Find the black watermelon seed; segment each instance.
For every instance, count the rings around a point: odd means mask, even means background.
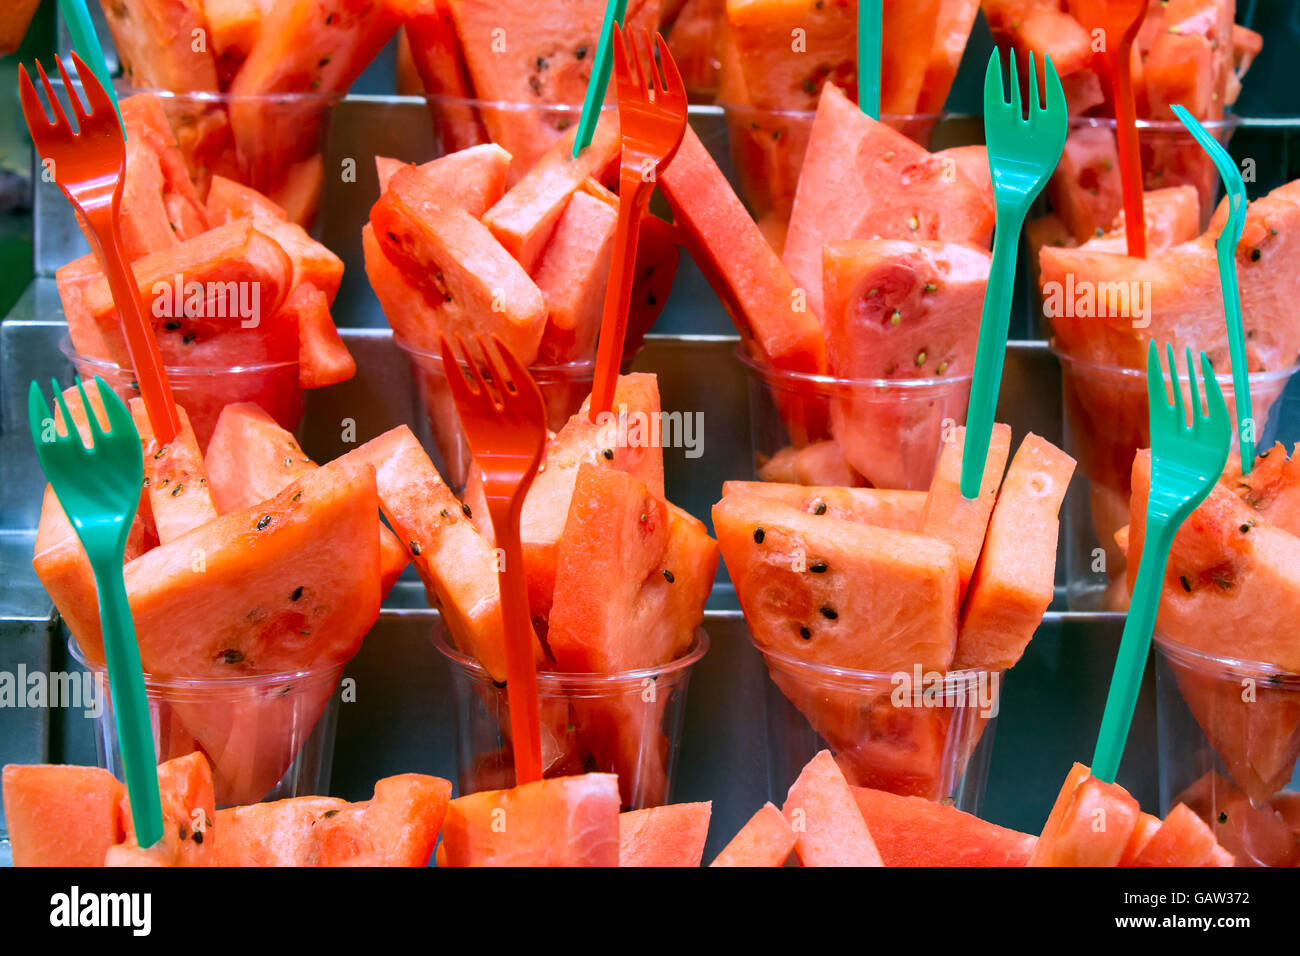
[[[1252,262],[1257,262],[1262,258],[1262,253],[1260,249],[1256,248],[1251,250],[1250,258]]]
[[[827,607],[822,607],[819,612],[826,618],[830,620],[835,620],[838,618],[838,614],[833,608]]]
[[[671,571],[667,569],[663,569],[663,576],[669,584],[674,583],[675,579]]]
[[[472,510],[468,504],[462,504],[462,511],[466,518],[472,518]]]
[[[450,513],[446,508],[440,510],[440,516],[444,518],[450,517]]]
[[[755,543],[762,544],[765,538],[765,530],[761,527],[759,527],[754,530],[753,536]]]
[[[825,515],[827,511],[827,506],[825,502],[818,502],[814,510],[814,514],[819,516],[821,515]]]
[[[810,629],[806,626],[800,626],[800,635],[803,640],[807,641],[811,640],[812,635]]]
[[[235,649],[226,649],[220,653],[219,657],[223,663],[234,664],[243,662],[244,656],[241,652]]]
[[[204,840],[204,836],[202,831],[196,829],[192,835],[192,840],[197,844],[202,844]]]
[[[183,484],[179,483],[172,489],[171,496],[174,497],[178,495],[182,492],[183,488]]]
[[[265,514],[259,520],[256,526],[257,530],[264,530],[270,523],[273,517],[269,514]]]
[[[1226,811],[1221,811],[1218,816],[1218,821],[1221,825],[1228,823],[1228,815]]]
[[[827,563],[819,561],[810,566],[809,570],[813,573],[819,574],[824,573],[828,570]]]
[[[164,328],[169,331],[175,331],[181,329],[181,322],[176,320],[171,320],[163,324]]]
[[[1186,576],[1180,576],[1180,582],[1182,586],[1185,591],[1190,593],[1192,589],[1190,581]]]
[[[421,545],[416,541],[413,540],[409,542],[409,548],[413,555],[418,556],[421,554]]]
[[[291,596],[291,600],[296,602],[300,599],[304,591],[304,587],[299,585],[294,591]]]
[[[606,460],[614,460],[614,452],[611,448],[602,450],[602,454]]]

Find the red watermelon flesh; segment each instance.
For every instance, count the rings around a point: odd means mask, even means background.
[[[604,11],[603,0],[555,0],[540,7],[512,9],[490,0],[447,0],[472,84],[478,98],[494,105],[482,107],[480,115],[492,141],[500,143],[516,158],[517,173],[527,172],[578,120],[578,109],[551,111],[543,107],[559,105],[577,106],[583,103],[599,38]],[[630,0],[621,24],[628,30],[656,32],[662,0]],[[523,110],[513,104],[527,104]]]
[[[1058,74],[1063,77],[1088,67],[1092,61],[1091,38],[1078,21],[1065,12],[1059,0],[982,0],[981,6],[991,31],[1000,45],[1014,45],[1020,62],[1025,63],[1029,50],[1050,56]]]
[[[443,840],[439,863],[454,866],[617,866],[619,861],[619,804],[617,778],[612,775],[596,773],[537,781],[508,790],[486,791],[463,796],[450,802],[443,827]]]
[[[404,24],[412,60],[426,94],[436,133],[444,151],[451,152],[483,142],[488,138],[478,114],[472,106],[455,103],[456,99],[474,99],[474,93],[447,0],[397,0],[395,7]]]
[[[1119,864],[1136,825],[1140,811],[1138,804],[1121,786],[1105,783],[1091,776],[1085,766],[1075,764],[1062,789],[1027,865],[1066,867],[1096,866],[1111,867]]]
[[[472,216],[480,218],[501,199],[505,191],[507,174],[511,159],[510,154],[496,144],[483,144],[452,152],[433,160],[414,167],[421,175],[428,190],[440,203],[460,206]],[[394,175],[410,165],[376,156],[380,171],[379,179],[381,192],[387,191]]]
[[[181,429],[170,443],[159,446],[142,399],[132,399],[129,404],[132,417],[141,438],[145,472],[145,483],[155,530],[161,543],[166,543],[215,518],[217,511],[197,440],[184,409],[177,408]]]
[[[825,349],[818,321],[806,304],[812,292],[805,287],[801,292],[757,227],[696,134],[688,129],[678,154],[660,178],[660,185],[671,207],[687,247],[722,302],[752,354],[776,368],[820,374],[825,371]]]
[[[134,139],[127,143],[127,154],[119,216],[124,252],[129,262],[153,252],[163,250],[178,244],[179,239],[168,218],[164,197],[165,189],[161,167],[157,155],[140,140]]]
[[[304,388],[319,388],[349,380],[356,373],[356,363],[343,341],[333,320],[327,295],[310,282],[295,286],[281,307],[285,317],[297,326],[299,335],[299,383]]]
[[[806,291],[813,313],[822,315],[822,245],[831,240],[876,238],[959,242],[986,248],[991,240],[994,215],[992,196],[962,174],[954,176],[950,165],[899,133],[862,113],[836,87],[828,86],[822,91],[792,211],[782,258],[797,284]]]
[[[124,837],[120,845],[110,850],[104,865],[139,865],[131,860],[142,852],[160,857],[167,865],[192,867],[209,865],[213,858],[215,813],[212,771],[202,754],[195,752],[159,763],[157,771],[164,827],[163,838],[158,846],[146,849],[137,845],[129,798],[124,792],[120,799],[120,813],[124,828]]]
[[[886,866],[1025,866],[1038,840],[1035,836],[1001,827],[950,806],[913,796],[901,796],[879,790],[853,787],[853,795]]]
[[[149,89],[215,91],[218,87],[215,61],[205,46],[195,51],[193,38],[196,30],[206,34],[206,22],[200,2],[194,0],[166,3],[161,0],[140,0],[131,4],[104,6],[104,15],[125,73],[136,87]]]
[[[215,866],[392,866],[419,867],[426,866],[436,844],[450,797],[451,783],[440,778],[419,774],[403,774],[378,780],[371,800],[355,803],[327,797],[301,797],[263,804],[235,807],[217,812]]]
[[[676,227],[653,215],[647,215],[642,219],[639,235],[634,277],[624,342],[624,356],[629,359],[641,350],[644,340],[665,308],[674,283],[681,256],[680,235]]]
[[[1162,867],[1180,866],[1199,867],[1214,865],[1214,851],[1219,848],[1211,828],[1184,804],[1179,803],[1172,809],[1158,829],[1144,845],[1133,861],[1133,866]]]
[[[723,486],[723,496],[744,495],[776,500],[810,514],[910,532],[919,532],[927,496],[926,492],[811,486],[760,481],[726,481]]]
[[[961,491],[961,475],[965,446],[965,427],[953,428],[946,437],[929,491],[922,521],[922,533],[952,545],[956,552],[960,578],[960,593],[964,596],[983,548],[989,521],[995,505],[1010,449],[1011,429],[1003,424],[995,423],[991,435],[978,497],[967,500]]]
[[[669,805],[624,812],[619,815],[619,867],[700,867],[711,814],[711,801]]]
[[[684,0],[675,16],[671,16],[671,26],[667,34],[670,51],[681,73],[688,92],[693,101],[713,102],[717,91],[718,79],[718,52],[725,14],[726,0]],[[662,20],[666,24],[670,19],[669,4],[665,4]]]
[[[1271,524],[1292,534],[1300,536],[1300,457],[1288,456],[1284,445],[1279,442],[1272,448],[1260,452],[1250,474],[1242,474],[1239,455],[1233,454],[1221,480],[1222,484],[1231,489],[1248,505],[1256,510]]]
[[[254,403],[237,403],[224,408],[203,459],[216,509],[222,514],[249,507],[272,497],[300,476],[319,467],[302,450],[295,438]],[[381,592],[386,596],[410,560],[406,548],[391,530],[380,522]]]
[[[1138,855],[1159,829],[1162,821],[1152,814],[1141,812],[1135,825],[1128,844],[1118,866],[1131,866]]]
[[[437,314],[437,328],[444,334],[496,333],[523,364],[533,363],[545,326],[546,304],[536,285],[482,223],[460,206],[448,205],[415,168],[398,172],[371,211],[370,220],[380,247]]]
[[[775,805],[768,802],[754,815],[720,853],[710,865],[716,867],[779,867],[785,865],[796,843],[796,836],[789,822]]]
[[[961,616],[954,664],[963,669],[1004,669],[1015,665],[1036,631],[1053,598],[1060,508],[1075,468],[1075,460],[1045,440],[1029,432],[1008,468],[989,521],[980,558],[970,582]]]
[[[568,362],[589,360],[594,357],[597,336],[600,330],[604,293],[609,280],[609,269],[618,212],[586,192],[574,192],[532,275],[546,302],[548,313],[546,328],[538,350],[537,363],[544,365],[558,365]]]
[[[482,217],[484,223],[501,244],[529,273],[535,269],[571,197],[589,176],[602,180],[620,159],[621,142],[616,117],[610,117],[598,122],[589,145],[575,158],[572,151],[577,129],[559,140],[533,163],[526,164],[527,171]]]
[[[934,42],[917,103],[917,113],[933,113],[943,110],[954,81],[972,29],[980,8],[980,0],[940,0]]]
[[[151,94],[142,94],[121,99],[119,106],[128,141],[128,148],[137,141],[156,156],[163,181],[161,194],[168,223],[180,241],[193,238],[209,226],[203,205],[190,174],[186,158],[178,144],[161,99]],[[157,251],[170,243],[161,246],[150,246],[145,252]],[[128,156],[128,176],[131,161]]]
[[[66,866],[85,867],[102,866],[106,852],[124,838],[120,806],[124,788],[108,771],[101,768],[63,765],[24,765],[10,764],[3,769],[3,803],[13,865],[17,867],[38,866]]]
[[[1158,117],[1172,116],[1170,106],[1175,103],[1181,104],[1200,120],[1222,118],[1228,91],[1228,76],[1232,69],[1234,4],[1220,0],[1170,0],[1161,12],[1161,29],[1154,37],[1142,69],[1151,115]]]
[[[1201,232],[1201,218],[1199,196],[1192,186],[1182,185],[1144,192],[1144,225],[1149,256],[1196,238]],[[1107,251],[1123,255],[1127,250],[1124,213],[1121,209],[1112,227],[1105,234],[1088,240],[1082,247],[1091,251]]]
[[[430,302],[425,296],[386,255],[375,236],[374,229],[369,222],[362,227],[362,244],[367,278],[396,337],[427,351],[437,352],[439,345],[439,318],[442,308]]]
[[[918,663],[926,670],[946,671],[951,663],[955,639],[959,581],[955,550],[945,542],[915,534],[812,515],[779,502],[755,497],[729,496],[714,506],[713,517],[719,545],[752,633],[760,645],[821,665],[882,672],[909,671]]]
[[[1102,126],[1082,126],[1069,133],[1056,171],[1046,187],[1054,209],[1062,218],[1076,242],[1083,242],[1100,235],[1109,229],[1122,208],[1118,154],[1114,131]]]
[[[1211,769],[1176,798],[1211,827],[1221,851],[1225,851],[1237,866],[1273,866],[1284,867],[1300,865],[1300,839],[1297,835],[1292,814],[1294,793],[1281,792],[1255,806],[1245,793]],[[1215,852],[1217,865],[1226,865],[1218,859],[1221,852]]]
[[[843,450],[833,438],[798,447],[786,446],[765,461],[762,455],[758,456],[758,477],[765,482],[820,486],[857,487],[865,484],[865,479],[854,471],[845,460]]]
[[[884,866],[882,858],[848,784],[828,751],[822,750],[807,764],[791,787],[782,810],[796,836],[795,851],[803,866]]]

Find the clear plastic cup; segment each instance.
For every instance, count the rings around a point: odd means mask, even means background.
[[[803,766],[819,751],[829,747],[849,784],[947,803],[977,814],[983,795],[1005,671],[956,671],[945,674],[915,672],[894,674],[846,669],[810,662],[753,642],[764,658],[771,678],[766,695],[767,748],[770,798],[779,805]]]
[[[972,379],[970,375],[913,379],[845,379],[776,369],[752,357],[741,345],[736,353],[748,371],[751,439],[759,479],[810,485],[869,485],[892,489],[923,490],[928,488],[947,432],[965,420]]]
[[[200,750],[212,766],[216,803],[219,808],[293,797],[328,794],[339,699],[337,690],[346,662],[337,662],[313,670],[242,677],[192,680],[144,676],[156,752],[160,763]],[[68,647],[74,659],[93,673],[98,692],[95,711],[95,738],[99,764],[122,780],[123,769],[111,699],[110,686],[104,665],[89,663],[72,638]]]
[[[1218,656],[1175,642],[1156,633],[1156,677],[1161,811],[1165,813],[1182,801],[1214,828],[1219,842],[1235,856],[1238,865],[1294,866],[1300,864],[1300,784],[1295,765],[1300,751],[1300,675],[1282,672],[1267,664]]]
[[[1079,474],[1070,489],[1065,505],[1067,601],[1071,610],[1122,610],[1127,607],[1126,560],[1113,535],[1129,523],[1132,463],[1137,450],[1150,447],[1146,371],[1083,361],[1052,347],[1061,363],[1066,450],[1077,459]],[[1261,450],[1269,448],[1277,432],[1278,416],[1269,414],[1300,365],[1248,376],[1253,417],[1264,425],[1256,428],[1256,447]],[[1230,372],[1216,376],[1231,415],[1235,421],[1235,402]],[[1179,373],[1183,394],[1190,402],[1184,367]],[[1238,440],[1233,428],[1233,444]]]
[[[594,771],[618,773],[624,810],[667,804],[671,793],[692,668],[708,651],[709,641],[704,629],[697,629],[691,646],[684,655],[662,666],[610,674],[538,672],[538,685],[544,776],[555,777]],[[514,786],[513,754],[508,736],[510,723],[506,685],[496,683],[477,661],[454,648],[441,621],[433,633],[434,645],[448,659],[456,708],[456,742],[459,794]]]
[[[211,368],[167,367],[165,371],[177,404],[186,410],[201,449],[205,450],[222,410],[229,403],[254,402],[290,432],[298,428],[304,409],[304,393],[299,381],[299,366],[297,362],[281,362],[230,368]],[[114,362],[77,353],[66,336],[59,347],[84,381],[99,376],[125,401],[139,396],[134,369],[120,367]]]
[[[147,93],[158,97],[202,197],[212,174],[218,174],[258,190],[285,207],[293,220],[308,228],[314,223],[324,181],[324,161],[334,109],[343,97],[338,93],[311,92],[253,95],[200,91],[173,91],[122,86],[119,96]]]
[[[788,222],[798,181],[816,113],[812,110],[769,110],[752,106],[721,103],[729,127],[732,159],[736,169],[740,195],[759,221]],[[949,115],[945,113],[885,115],[881,121],[929,149],[939,127]]]
[[[441,355],[395,336],[394,341],[409,358],[421,404],[441,460],[441,474],[457,494],[464,489],[472,457],[446,377]],[[536,366],[529,369],[541,392],[546,407],[548,428],[556,432],[576,413],[591,392],[596,362],[591,360],[552,366]]]

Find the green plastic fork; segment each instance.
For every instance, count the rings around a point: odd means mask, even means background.
[[[1245,340],[1236,265],[1236,248],[1244,232],[1247,203],[1244,183],[1239,169],[1222,145],[1183,106],[1175,105],[1171,108],[1213,161],[1221,176],[1229,202],[1229,217],[1216,241],[1216,255],[1221,285],[1230,353],[1242,472],[1247,475],[1252,471],[1255,456],[1253,418],[1247,365],[1245,355]]]
[[[996,219],[992,262],[985,295],[966,427],[960,490],[967,499],[978,497],[993,425],[1007,341],[1020,234],[1030,206],[1058,164],[1067,134],[1067,113],[1063,88],[1049,56],[1044,56],[1045,102],[1040,106],[1034,54],[1029,55],[1029,108],[1026,116],[1022,109],[1015,53],[1010,54],[1010,99],[1004,92],[999,55],[995,47],[987,66],[984,90],[984,122],[989,164],[994,188]]]
[[[1189,426],[1171,345],[1166,347],[1174,401],[1170,405],[1155,341],[1149,342],[1147,378],[1152,459],[1144,541],[1140,562],[1091,767],[1092,775],[1106,783],[1114,782],[1129,731],[1154,628],[1170,549],[1179,527],[1212,490],[1226,466],[1231,437],[1230,418],[1212,366],[1204,353],[1199,356],[1207,401],[1202,409],[1191,352],[1187,350],[1188,384],[1192,416]]]
[[[137,840],[142,849],[155,845],[164,833],[151,728],[141,663],[123,575],[125,545],[140,499],[143,476],[141,440],[127,407],[99,377],[95,381],[109,428],[103,428],[79,379],[77,383],[93,445],[85,446],[56,381],[52,384],[66,434],[59,434],[51,410],[35,380],[29,388],[29,423],[42,469],[90,559],[98,593],[101,627],[115,720]]]

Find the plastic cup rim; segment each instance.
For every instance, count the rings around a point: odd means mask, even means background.
[[[153,87],[139,87],[123,82],[118,87],[119,94],[125,96],[148,94],[164,100],[179,102],[198,102],[219,105],[228,105],[232,103],[268,103],[309,104],[332,106],[343,100],[347,94],[331,91],[305,91],[247,94],[224,91],[198,90],[172,90]]]
[[[889,683],[898,673],[907,673],[910,677],[914,671],[903,672],[895,671],[871,671],[841,667],[809,661],[784,651],[761,644],[751,631],[748,636],[751,643],[769,663],[774,663],[783,670],[794,673],[806,672],[840,684],[872,684]],[[972,668],[952,670],[941,672],[945,681],[956,679],[963,685],[975,684],[987,675],[998,674],[1000,682],[1007,669]],[[935,673],[923,670],[923,674]]]
[[[299,362],[295,360],[252,365],[224,367],[189,366],[165,366],[164,371],[169,378],[180,378],[221,374],[248,374],[267,373],[278,370],[299,367]],[[77,352],[68,335],[64,335],[60,341],[60,350],[65,357],[76,364],[110,372],[130,372],[133,376],[135,370],[121,366],[109,359],[91,356]]]
[[[770,384],[785,382],[839,388],[866,388],[908,391],[920,391],[950,388],[972,383],[974,373],[952,376],[906,379],[856,378],[841,378],[830,375],[779,369],[752,356],[741,342],[736,348],[736,356],[750,371]]]
[[[1073,356],[1059,347],[1054,337],[1048,341],[1049,351],[1065,364],[1075,367],[1139,380],[1145,385],[1147,373],[1145,368],[1137,369],[1127,366],[1113,365]],[[1288,379],[1300,369],[1300,358],[1295,363],[1284,368],[1259,371],[1248,373],[1248,381],[1252,384],[1265,384]],[[1233,378],[1232,371],[1216,372],[1216,379],[1222,384],[1231,383]],[[1180,370],[1180,378],[1185,378],[1185,371]],[[1176,353],[1176,358],[1183,357]]]
[[[530,365],[527,370],[534,374],[543,373],[558,376],[578,377],[583,374],[593,374],[596,362],[592,359],[554,365]],[[443,363],[441,353],[420,347],[394,333],[393,342],[409,356],[441,368]]]
[[[719,101],[716,105],[728,114],[765,116],[799,120],[806,119],[811,120],[816,114],[817,110],[768,109],[749,104],[731,103]],[[916,122],[939,122],[946,119],[957,118],[975,118],[975,114],[969,114],[944,110],[939,111],[912,113],[884,113],[879,120],[887,125],[893,122],[911,123]]]
[[[1174,640],[1157,631],[1153,635],[1153,641],[1162,654],[1172,661],[1193,667],[1203,672],[1214,672],[1234,676],[1256,676],[1282,680],[1284,687],[1275,689],[1300,690],[1300,675],[1285,671],[1272,664],[1243,658],[1215,654]]]
[[[703,627],[696,627],[691,644],[684,654],[663,665],[610,673],[588,672],[569,672],[542,670],[537,671],[539,687],[549,693],[568,691],[578,688],[603,687],[615,688],[638,687],[647,679],[655,680],[689,671],[709,650],[710,640]],[[444,623],[435,629],[433,639],[435,649],[474,680],[488,684],[496,684],[489,673],[477,659],[454,648],[449,642],[449,632]]]
[[[1177,118],[1170,119],[1139,119],[1135,121],[1135,128],[1140,131],[1177,133],[1192,138],[1190,130]],[[1067,118],[1067,125],[1073,129],[1089,127],[1098,128],[1115,129],[1117,124],[1116,117],[1076,115]],[[1242,125],[1242,117],[1234,113],[1225,113],[1224,118],[1213,120],[1199,120],[1200,124],[1208,131],[1234,130]]]

